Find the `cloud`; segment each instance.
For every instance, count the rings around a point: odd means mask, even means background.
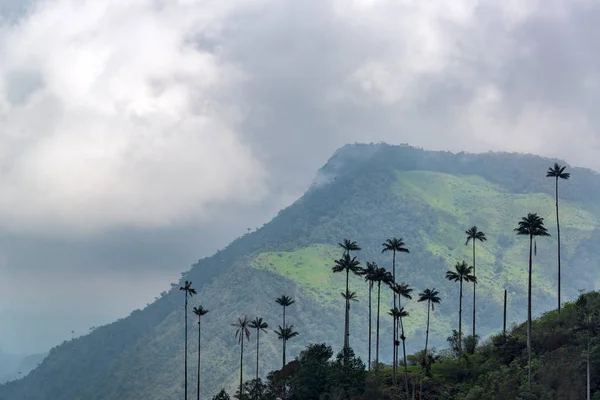
[[[249,203],[262,197],[266,172],[236,133],[240,122],[235,104],[228,101],[229,88],[244,79],[243,72],[221,59],[217,50],[211,52],[197,47],[194,38],[217,34],[220,14],[228,12],[223,6],[203,7],[190,1],[178,3],[146,1],[110,2],[60,0],[38,3],[20,23],[4,28],[0,48],[0,121],[0,159],[2,170],[0,181],[0,216],[4,225],[16,230],[67,230],[93,232],[121,226],[149,228],[175,225],[205,214],[208,205],[242,198]]]
[[[582,101],[597,98],[598,76],[587,64],[598,62],[590,52],[595,26],[588,16],[599,8],[586,1],[537,1],[479,2],[474,0],[417,2],[389,0],[280,2],[272,1],[82,1],[39,1],[18,23],[4,26],[1,44],[0,97],[2,179],[0,183],[0,220],[13,230],[99,232],[116,227],[163,228],[201,219],[224,204],[265,202],[275,195],[288,199],[300,194],[309,184],[315,171],[337,147],[352,141],[408,142],[428,148],[477,151],[518,150],[563,157],[598,169],[595,115]],[[563,132],[575,129],[576,145]]]

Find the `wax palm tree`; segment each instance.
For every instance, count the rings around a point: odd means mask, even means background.
[[[590,345],[592,340],[600,331],[600,322],[595,314],[586,313],[581,320],[577,322],[574,328],[575,332],[581,333],[586,336],[586,343],[587,355],[586,359],[587,369],[587,391],[586,389],[587,396],[587,400],[591,400],[590,383]]]
[[[393,309],[390,309],[388,314],[392,316],[393,318],[394,324],[396,327],[400,324],[399,320],[400,322],[404,316],[405,317],[409,316],[409,313],[402,307],[399,308],[397,307]],[[407,394],[408,392],[408,376],[406,368],[407,368],[405,362],[405,390]],[[395,342],[395,347],[397,348],[399,344],[399,340]],[[397,376],[396,379],[397,381]]]
[[[340,243],[337,244],[344,249],[344,251],[343,255],[349,255],[351,251],[360,251],[361,249],[357,242],[349,239],[345,239]]]
[[[360,267],[360,262],[354,257],[351,258],[347,252],[341,259],[335,261],[335,264],[332,268],[333,273],[342,272],[346,272],[346,292],[349,292],[349,275],[351,271],[355,275],[359,275],[362,270]],[[349,313],[350,303],[346,298],[345,307],[345,325],[344,348],[349,347]]]
[[[451,280],[449,281],[459,282],[459,319],[458,342],[458,357],[460,358],[462,354],[462,304],[463,282],[471,282],[476,283],[476,278],[473,274],[474,267],[468,266],[465,261],[456,263],[454,271],[450,270],[446,272],[446,279]]]
[[[197,377],[197,400],[200,400],[200,382],[201,374],[200,376],[201,360],[201,320],[202,316],[206,315],[209,311],[201,306],[193,307],[193,313],[198,316],[198,354]]]
[[[286,345],[287,341],[299,335],[298,332],[294,331],[293,329],[293,325],[288,326],[290,327],[284,327],[278,326],[279,329],[274,332],[277,334],[279,340],[282,340],[283,344],[283,367],[285,367],[286,363]]]
[[[484,242],[487,240],[486,236],[484,232],[478,230],[477,226],[474,226],[465,231],[467,238],[465,245],[467,245],[472,241],[473,263],[473,275],[476,275],[476,241]],[[474,339],[476,336],[476,286],[477,282],[473,281],[473,291],[472,330],[472,335]],[[473,352],[475,349],[473,346]]]
[[[532,257],[534,252],[537,253],[537,246],[534,247],[534,238],[538,236],[550,236],[547,230],[544,226],[543,219],[534,213],[528,213],[527,217],[523,217],[518,223],[518,227],[514,229],[517,233],[517,235],[529,236],[529,259],[528,282],[528,309],[527,332],[528,365],[528,383],[531,387],[531,332],[532,318],[531,309],[532,287]]]
[[[412,299],[411,294],[413,290],[409,285],[404,282],[400,284],[394,284],[390,286],[394,292],[398,297],[399,302],[399,306],[402,311],[403,308],[401,302],[402,298],[408,299]],[[408,394],[408,375],[406,353],[405,340],[406,338],[404,332],[402,315],[400,315],[399,319],[401,335],[400,338],[402,342],[403,350],[404,371],[405,379],[405,388]]]
[[[239,386],[240,396],[243,392],[243,360],[244,340],[244,336],[248,341],[250,338],[250,333],[249,329],[250,321],[247,316],[243,316],[245,317],[240,317],[236,323],[232,324],[232,326],[236,327],[236,337],[241,346],[240,359],[240,388]]]
[[[369,311],[369,321],[368,344],[368,369],[370,372],[371,364],[371,358],[372,336],[372,291],[375,281],[375,277],[377,266],[375,263],[367,262],[367,267],[361,270],[361,275],[364,276],[365,281],[368,283],[369,293],[369,303],[368,307]]]
[[[429,328],[430,322],[430,310],[434,311],[434,305],[440,303],[441,299],[439,296],[439,292],[434,289],[426,289],[421,293],[419,293],[419,297],[418,302],[422,302],[427,301],[427,315],[426,336],[425,349],[424,354],[427,355],[428,343]]]
[[[561,307],[561,254],[560,235],[559,212],[558,184],[560,178],[561,179],[568,180],[570,177],[570,173],[564,172],[567,166],[562,166],[557,163],[555,163],[553,167],[548,168],[546,175],[546,177],[555,178],[555,194],[556,214],[557,228],[558,264],[558,313],[560,313]]]
[[[286,308],[290,306],[296,302],[289,297],[284,295],[282,295],[282,296],[276,299],[277,304],[281,305],[283,308],[283,325],[285,328],[286,324]]]
[[[439,292],[434,289],[425,289],[423,292],[419,293],[419,297],[418,302],[422,302],[427,301],[427,314],[426,335],[425,350],[424,350],[425,368],[427,364],[427,358],[428,342],[430,319],[430,310],[434,310],[434,305],[440,303],[441,299],[439,296]],[[420,388],[419,393],[422,393],[422,389],[423,377],[420,382]]]
[[[187,309],[188,307],[188,298],[189,298],[196,294],[196,290],[191,286],[192,282],[186,280],[183,287],[182,285],[179,289],[184,292],[185,296],[184,315],[185,334],[184,335],[185,339],[184,350],[184,389],[185,393],[184,397],[187,400],[187,396],[188,392],[187,387],[187,347],[188,339],[187,341],[188,327]]]
[[[393,260],[392,271],[393,282],[396,283],[395,275],[395,271],[396,253],[398,252],[409,253],[409,249],[405,248],[405,243],[403,242],[403,238],[397,238],[393,237],[395,238],[388,239],[381,245],[383,246],[382,253],[391,251],[393,256]],[[394,384],[396,383],[397,377],[398,348],[396,345],[397,340],[398,332],[396,324],[394,324],[393,331],[393,380]],[[396,294],[394,291],[393,298],[393,304],[394,310],[396,307]]]
[[[391,273],[387,271],[383,268],[378,267],[374,262],[373,264],[376,269],[373,279],[377,284],[378,288],[377,295],[377,306],[376,329],[376,357],[375,361],[377,371],[379,368],[379,339],[380,317],[380,305],[381,285],[382,283],[386,284],[390,284],[393,279]]]
[[[357,292],[349,292],[343,293],[345,292],[340,292],[340,293],[345,300],[348,305],[347,309],[348,311],[348,315],[346,328],[349,332],[349,314],[351,301],[359,302],[358,301],[356,293]]]
[[[258,383],[259,375],[259,336],[261,331],[267,333],[268,324],[261,317],[256,317],[254,320],[250,321],[249,326],[252,329],[256,329],[256,380]]]

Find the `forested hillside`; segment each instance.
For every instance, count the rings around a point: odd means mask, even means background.
[[[471,248],[466,245],[465,230],[476,224],[487,236],[488,241],[478,244],[477,276],[478,280],[477,327],[482,336],[501,330],[503,291],[508,290],[508,323],[522,321],[526,316],[528,239],[514,235],[518,221],[529,213],[539,213],[552,236],[538,238],[534,260],[533,309],[535,316],[556,307],[556,255],[554,181],[544,176],[554,160],[531,155],[495,153],[474,154],[425,151],[406,146],[374,145],[348,145],[337,151],[320,171],[306,194],[257,231],[244,235],[219,252],[196,263],[181,279],[191,281],[198,294],[190,299],[189,309],[201,305],[210,312],[202,318],[202,363],[203,395],[213,395],[222,387],[232,389],[238,381],[239,348],[232,325],[239,316],[262,316],[271,326],[261,337],[260,375],[281,367],[281,345],[273,331],[281,323],[282,309],[274,300],[285,293],[296,301],[287,310],[287,324],[293,324],[299,335],[288,342],[289,361],[310,343],[329,343],[337,354],[344,340],[344,300],[339,293],[346,289],[343,274],[332,274],[330,270],[343,251],[336,244],[347,237],[358,242],[362,250],[354,253],[364,267],[367,260],[391,270],[392,255],[381,251],[384,240],[401,236],[410,252],[397,255],[397,282],[407,281],[417,292],[436,287],[442,300],[431,316],[430,346],[442,347],[457,325],[458,285],[445,279],[445,272],[462,259],[470,262]],[[184,299],[179,283],[144,310],[136,310],[128,317],[52,349],[41,365],[21,380],[0,386],[0,400],[48,399],[160,399],[180,397],[183,393]],[[561,183],[562,298],[576,299],[579,289],[594,289],[599,278],[600,241],[600,176],[589,170],[570,167],[571,179]],[[361,277],[350,277],[350,290],[356,292],[358,302],[353,302],[350,317],[350,345],[363,360],[367,359],[368,287]],[[427,307],[413,299],[404,304],[410,315],[405,320],[407,352],[412,353],[423,348]],[[381,361],[390,362],[392,351],[392,324],[387,312],[391,304],[391,291],[382,288]],[[189,311],[189,358],[194,361],[197,349],[195,316]],[[254,376],[254,343],[252,339],[246,348],[246,379]],[[471,292],[465,292],[463,330],[470,331]],[[189,366],[190,387],[195,387],[196,366],[192,360]]]

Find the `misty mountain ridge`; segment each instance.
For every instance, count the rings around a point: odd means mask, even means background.
[[[203,396],[213,395],[222,387],[234,387],[240,352],[231,325],[238,316],[263,316],[270,324],[269,333],[261,336],[260,375],[281,367],[280,344],[272,330],[280,324],[281,307],[274,300],[285,293],[296,301],[287,311],[288,322],[301,334],[288,343],[289,361],[309,343],[330,343],[339,352],[343,337],[343,276],[331,273],[332,262],[342,255],[337,243],[346,238],[356,240],[363,249],[355,254],[361,262],[372,261],[391,270],[391,256],[381,253],[381,245],[387,238],[402,237],[411,253],[397,256],[397,282],[406,281],[418,292],[435,286],[443,300],[432,316],[430,339],[433,346],[445,348],[445,340],[457,326],[458,299],[457,286],[444,278],[444,272],[463,259],[470,261],[470,248],[466,247],[464,231],[475,224],[487,234],[489,240],[478,248],[478,333],[485,336],[501,329],[503,290],[509,290],[509,322],[521,322],[526,314],[527,241],[513,232],[520,218],[533,211],[543,217],[551,235],[555,233],[554,184],[544,173],[556,160],[514,153],[459,154],[383,144],[353,144],[339,148],[319,171],[307,193],[258,230],[244,235],[214,255],[200,260],[181,279],[191,281],[199,294],[191,298],[189,308],[201,305],[210,311],[203,319],[202,354]],[[46,359],[24,379],[0,386],[0,400],[27,399],[162,399],[183,395],[183,297],[178,284],[149,306],[115,322],[52,349]],[[595,289],[600,274],[594,267],[600,260],[597,243],[600,238],[600,176],[589,169],[569,168],[573,178],[561,185],[561,238],[563,258],[563,300],[574,299],[580,289]],[[534,312],[535,316],[556,306],[556,238],[539,238],[534,263]],[[352,276],[349,290],[357,292],[359,302],[352,305],[350,320],[350,345],[366,361],[368,289],[362,278]],[[419,351],[424,343],[425,307],[413,299],[404,305],[410,313],[405,322],[408,352]],[[381,361],[391,362],[392,326],[387,314],[391,301],[389,290],[382,291]],[[254,375],[253,340],[246,349],[245,369],[246,379]],[[193,361],[198,347],[194,339],[195,325],[190,312],[189,355]],[[463,329],[470,330],[470,295],[463,298]],[[189,362],[190,385],[195,386],[196,364]]]

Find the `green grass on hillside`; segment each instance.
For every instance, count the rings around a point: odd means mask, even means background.
[[[342,311],[344,302],[341,296],[345,286],[345,273],[331,273],[335,260],[341,256],[340,248],[331,245],[317,244],[291,252],[276,252],[260,253],[250,264],[255,268],[268,270],[294,280],[323,305],[336,308]],[[426,323],[426,308],[423,303],[419,303],[414,300],[417,296],[415,292],[413,300],[403,303],[410,315],[405,322],[405,328],[408,336],[424,332]],[[451,330],[454,322],[454,316],[441,318],[438,313],[433,312],[432,317],[431,335],[444,339]],[[368,306],[368,286],[361,277],[351,276],[349,282],[350,290],[356,292],[361,308]],[[392,301],[391,292],[387,286],[381,285],[381,320],[382,326],[389,326],[392,318],[386,315]],[[362,331],[366,331],[367,321],[364,315],[358,318],[353,315],[351,319],[351,325]],[[373,288],[373,313],[375,313],[377,287]],[[454,314],[454,305],[447,308]],[[398,260],[398,267],[402,261]]]
[[[487,234],[488,241],[482,244],[477,242],[477,274],[482,289],[500,305],[503,300],[503,290],[507,286],[526,290],[528,240],[524,237],[517,237],[513,230],[521,218],[531,211],[545,218],[545,224],[551,234],[555,235],[556,227],[554,198],[550,195],[534,193],[524,194],[512,194],[478,176],[464,175],[460,176],[428,171],[397,171],[397,180],[391,191],[401,199],[409,197],[420,199],[438,212],[437,219],[438,228],[436,232],[424,232],[423,237],[427,244],[427,250],[450,266],[462,258],[471,263],[472,257],[472,246],[464,246],[464,230],[475,224]],[[563,200],[560,208],[564,255],[569,257],[569,245],[588,238],[593,230],[598,226],[598,217],[577,205]],[[556,246],[555,237],[537,239],[538,254],[534,261],[535,291],[555,295]]]

